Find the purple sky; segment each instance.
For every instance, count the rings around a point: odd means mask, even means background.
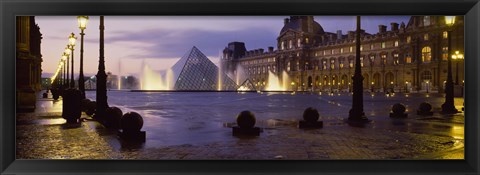
[[[155,70],[168,69],[194,45],[216,64],[218,61],[219,54],[230,41],[238,41],[245,42],[247,49],[266,48],[270,46],[276,46],[276,39],[283,25],[283,19],[288,16],[141,16],[105,16],[105,53],[106,69],[114,74],[128,75],[140,73],[142,59]],[[80,30],[77,24],[76,16],[37,16],[36,20],[43,35],[42,46],[43,61],[42,65],[43,73],[42,77],[50,77],[57,67],[63,51],[67,44],[70,33],[74,32],[78,39],[74,54],[75,74],[78,74],[80,51]],[[85,32],[84,51],[84,69],[85,75],[93,75],[97,72],[99,53],[99,16],[90,16]],[[341,29],[345,35],[347,31],[355,29],[355,16],[317,16],[313,18],[328,32],[335,32]],[[408,22],[409,16],[367,16],[362,18],[362,27],[369,33],[377,33],[379,24],[386,25],[389,31],[391,22]]]

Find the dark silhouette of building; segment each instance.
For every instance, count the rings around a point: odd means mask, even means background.
[[[35,22],[35,16],[17,16],[16,19],[16,105],[17,111],[32,111],[35,109],[36,99],[36,94],[41,88],[41,75],[42,71],[41,66],[42,61],[41,48],[41,43],[42,35],[39,27]]]
[[[231,77],[236,77],[240,74],[244,74],[242,78],[251,80],[258,90],[265,89],[270,71],[283,80],[288,80],[286,88],[292,90],[337,91],[350,91],[352,86],[352,78],[354,71],[355,45],[355,31],[349,31],[345,34],[340,30],[333,32],[325,32],[321,25],[315,21],[312,16],[292,16],[284,20],[284,25],[277,38],[277,50],[270,46],[266,52],[262,49],[247,50],[243,42],[232,42],[224,49],[221,62],[224,69]],[[412,16],[407,24],[391,23],[388,31],[386,25],[379,25],[378,33],[372,34],[361,31],[361,59],[364,89],[370,91],[418,91],[422,92],[435,91],[443,92],[447,75],[447,27],[442,16]],[[464,30],[463,17],[459,16],[452,32],[452,52],[457,51],[464,54]],[[464,60],[458,60],[460,64],[459,69],[459,81],[463,83],[464,75]],[[287,74],[287,79],[283,78]]]

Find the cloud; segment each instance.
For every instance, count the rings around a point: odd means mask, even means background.
[[[117,31],[110,33],[111,36],[105,39],[105,44],[122,44],[130,48],[140,50],[136,53],[126,55],[122,58],[136,59],[155,58],[159,59],[164,58],[180,57],[192,47],[195,46],[201,50],[205,55],[218,56],[220,51],[227,46],[228,42],[237,41],[245,42],[247,49],[265,48],[269,46],[273,46],[276,42],[276,33],[273,33],[269,30],[258,28],[248,28],[235,31],[218,31],[196,30],[192,29],[184,30],[162,29],[147,29],[145,30],[132,32],[128,31]],[[137,43],[134,45],[126,43]]]

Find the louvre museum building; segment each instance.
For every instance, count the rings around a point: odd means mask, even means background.
[[[265,90],[274,75],[278,79],[285,90],[302,91],[349,92],[352,88],[352,77],[354,73],[355,47],[355,31],[348,31],[344,32],[340,30],[332,32],[324,31],[321,25],[314,20],[313,16],[291,16],[284,20],[284,25],[277,38],[277,46],[264,49],[247,50],[248,43],[238,42],[231,42],[223,51],[223,55],[221,59],[221,67],[238,85],[247,80],[258,90]],[[364,87],[364,91],[384,92],[388,91],[403,92],[443,92],[447,76],[448,38],[451,37],[451,44],[453,80],[456,86],[462,87],[464,83],[464,64],[463,60],[464,46],[464,28],[463,17],[458,17],[450,36],[447,31],[443,16],[411,16],[407,24],[392,23],[378,26],[378,33],[371,34],[361,30],[361,63]]]

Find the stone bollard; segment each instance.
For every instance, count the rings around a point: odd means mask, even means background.
[[[254,127],[256,122],[256,120],[255,116],[252,112],[248,111],[242,111],[237,117],[236,121],[238,126],[236,126],[232,127],[233,135],[234,136],[259,136],[260,130],[260,128],[256,127]]]
[[[105,125],[107,128],[116,129],[120,129],[122,116],[123,116],[123,112],[119,108],[115,107],[110,107],[106,109],[106,116]]]
[[[96,109],[96,101],[90,101],[88,104],[86,112],[87,115],[91,116],[95,113]]]
[[[82,99],[81,102],[81,109],[84,113],[85,112],[88,110],[88,106],[91,101],[90,99]]]
[[[143,120],[140,114],[139,114],[135,112],[129,112],[125,114],[124,114],[121,119],[121,127],[122,131],[120,132],[119,133],[119,137],[127,141],[132,142],[145,142],[146,138],[146,132],[144,131],[140,131],[143,126]]]
[[[419,106],[418,110],[417,111],[417,115],[421,115],[428,116],[433,115],[433,112],[431,111],[432,107],[431,104],[430,104],[426,102],[422,102]]]
[[[80,121],[81,113],[80,104],[81,98],[81,94],[80,90],[74,89],[69,89],[65,91],[63,103],[62,117],[67,120],[67,123],[79,123]]]
[[[318,110],[312,107],[306,108],[303,114],[303,118],[304,120],[299,121],[299,128],[321,128],[323,127],[323,123],[322,121],[318,121],[319,117],[319,115]]]
[[[397,103],[392,106],[392,112],[390,113],[390,117],[393,118],[405,118],[409,115],[405,113],[406,109],[405,105],[404,105],[400,103]]]

